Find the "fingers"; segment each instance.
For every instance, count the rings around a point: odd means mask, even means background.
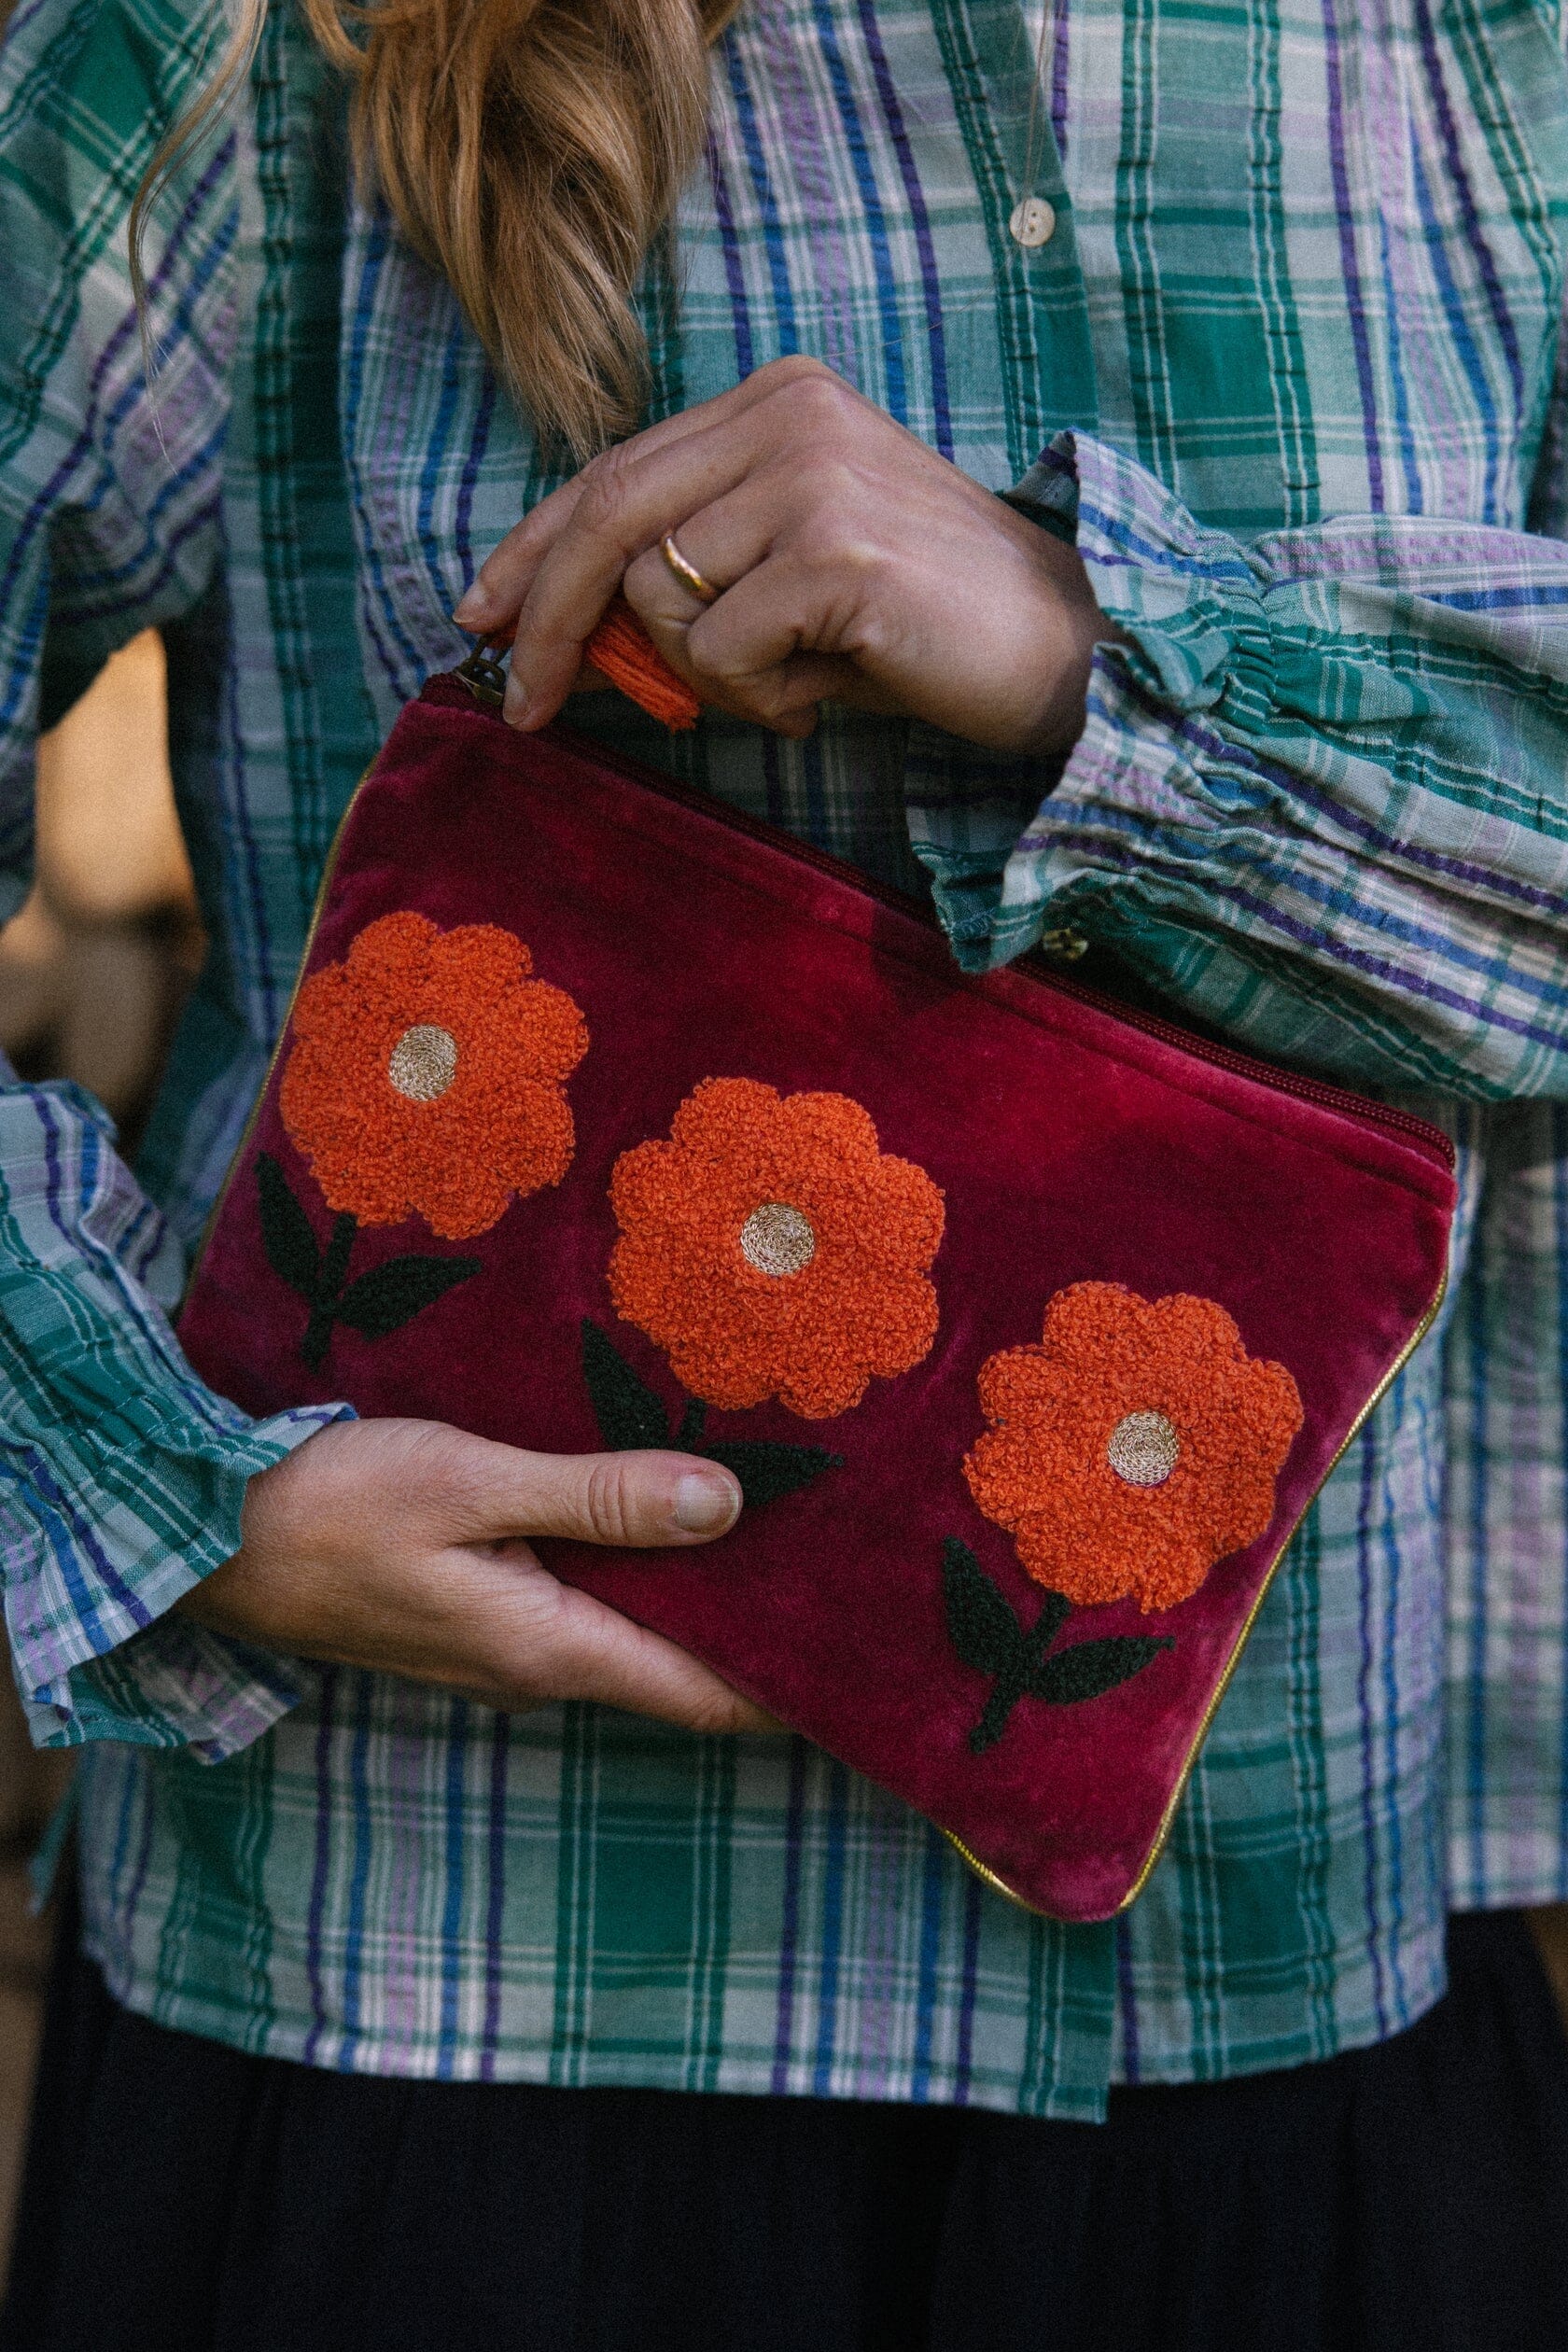
[[[739,425],[717,427],[648,453],[633,442],[595,462],[566,529],[546,552],[524,599],[515,635],[505,713],[513,725],[541,725],[557,710],[580,665],[582,647],[633,562],[682,519],[733,490],[749,474],[756,456],[742,418]]]
[[[859,419],[876,415],[851,387],[817,362],[798,357],[773,363],[728,394],[605,453],[526,519],[483,568],[475,589],[457,609],[460,623],[494,637],[518,615],[504,715],[514,726],[541,726],[557,713],[580,667],[582,647],[635,558],[768,462],[800,492],[801,468],[829,428],[843,432],[848,411]]]
[[[1001,503],[816,362],[777,362],[731,393],[607,453],[541,507],[495,553],[460,617],[495,640],[516,620],[505,715],[513,725],[535,729],[553,719],[582,673],[585,642],[622,582],[662,651],[704,701],[791,736],[809,733],[821,699],[917,718],[991,749],[1060,755],[1082,729],[1088,663],[1106,626],[1081,563]],[[657,545],[672,530],[685,556],[720,592],[706,607],[661,566]]]
[[[739,489],[701,511],[681,526],[680,547],[705,577],[715,582],[735,581],[713,605],[705,604],[679,580],[656,547],[637,557],[624,576],[623,593],[657,647],[705,703],[796,737],[811,732],[819,701],[848,684],[852,674],[846,663],[809,655],[791,660],[802,635],[793,604],[791,569],[768,556],[777,525],[777,487],[763,474],[751,477]]]
[[[819,363],[797,355],[766,365],[721,395],[665,420],[609,452],[536,506],[487,557],[454,615],[460,627],[493,635],[514,621],[542,561],[573,517],[586,489],[627,463],[668,451],[673,445],[733,423],[805,375],[829,375]]]
[[[471,1454],[463,1484],[450,1495],[449,1540],[475,1542],[553,1536],[614,1547],[650,1547],[687,1546],[710,1541],[732,1528],[742,1505],[739,1483],[728,1470],[701,1457],[651,1450],[570,1456],[541,1454],[470,1439]]]
[[[590,1701],[664,1720],[702,1733],[777,1730],[781,1727],[689,1653],[581,1591],[563,1587],[550,1645],[548,1678],[551,1696]],[[539,1640],[533,1638],[524,1670],[526,1687],[537,1687],[541,1662]]]
[[[638,559],[626,575],[623,591],[661,652],[692,685],[702,702],[798,738],[812,731],[820,701],[854,693],[858,678],[852,663],[831,652],[799,652],[798,647],[821,617],[808,608],[799,570],[787,556],[764,554],[767,532],[749,485],[682,525],[681,548],[707,576],[735,581],[714,604],[706,606],[678,581],[655,550]]]
[[[766,469],[750,476],[735,490],[689,513],[675,535],[679,552],[721,596],[765,560],[777,534],[780,519],[778,487]],[[713,605],[697,595],[665,558],[661,540],[638,554],[626,569],[621,584],[625,595],[664,651],[670,632],[685,633]]]
[[[733,1523],[741,1503],[737,1481],[714,1463],[671,1452],[563,1457],[531,1454],[431,1422],[375,1421],[339,1424],[312,1435],[286,1463],[250,1480],[240,1551],[180,1605],[213,1629],[292,1655],[322,1659],[464,1691],[501,1708],[534,1707],[557,1699],[594,1699],[705,1731],[770,1729],[769,1720],[686,1652],[548,1575],[522,1539],[531,1532],[613,1544],[685,1545],[704,1542]]]

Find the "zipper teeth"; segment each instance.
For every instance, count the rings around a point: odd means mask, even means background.
[[[1207,1063],[1409,1140],[1436,1155],[1450,1172],[1457,1163],[1454,1142],[1442,1130],[1415,1113],[1369,1100],[1328,1082],[1295,1075],[1226,1045],[1203,1039],[1157,1015],[1123,1005],[1110,996],[1057,973],[1039,955],[1023,956],[1014,967],[1063,996]],[[575,735],[567,729],[553,726],[546,732],[565,748],[616,768],[628,778],[781,853],[810,869],[847,884],[926,930],[940,932],[941,925],[929,909],[904,892],[862,875],[844,861],[742,810],[715,802],[711,796]],[[500,697],[455,670],[428,679],[419,698],[440,706],[465,707],[439,690],[455,688],[485,716],[499,720]]]
[[[1022,959],[1033,973],[1061,992],[1108,1013],[1128,1026],[1172,1043],[1214,1065],[1269,1085],[1279,1090],[1309,1100],[1407,1137],[1437,1151],[1450,1170],[1456,1166],[1456,1150],[1452,1139],[1421,1115],[1365,1099],[1332,1084],[1281,1071],[1233,1048],[1195,1036],[1155,1015],[1118,1004],[1113,999],[1040,966],[1033,957]]]

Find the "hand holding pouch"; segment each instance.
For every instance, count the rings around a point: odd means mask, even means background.
[[[1429,1323],[1441,1295],[1454,1188],[1447,1139],[1413,1117],[1275,1071],[1119,1008],[1033,964],[967,978],[923,912],[779,835],[559,733],[513,735],[460,678],[436,679],[404,714],[345,817],[279,1055],[215,1215],[181,1320],[182,1341],[203,1377],[252,1412],[342,1394],[366,1414],[413,1413],[544,1450],[674,1445],[727,1462],[749,1500],[733,1534],[697,1551],[639,1554],[542,1544],[552,1571],[696,1652],[741,1691],[932,1818],[993,1883],[1063,1920],[1099,1919],[1133,1899],[1157,1855],[1187,1771],[1287,1538],[1338,1455]]]

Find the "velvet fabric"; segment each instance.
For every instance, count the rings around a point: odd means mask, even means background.
[[[269,1263],[259,1223],[259,1154],[279,1165],[326,1253],[334,1219],[278,1115],[284,1046],[219,1205],[180,1320],[183,1344],[205,1379],[251,1412],[344,1395],[362,1412],[441,1417],[494,1438],[566,1451],[602,1444],[583,1369],[582,1318],[592,1317],[679,1426],[686,1401],[662,1352],[613,1311],[606,1277],[617,1233],[608,1185],[622,1153],[668,1132],[677,1107],[709,1076],[847,1094],[875,1120],[882,1150],[916,1162],[945,1193],[945,1232],[932,1267],[940,1321],[930,1355],[834,1419],[804,1421],[777,1403],[707,1416],[706,1443],[763,1439],[829,1447],[843,1463],[755,1510],[712,1547],[646,1555],[543,1545],[552,1570],[704,1657],[736,1687],[930,1816],[1028,1905],[1069,1921],[1105,1917],[1136,1893],[1269,1574],[1303,1509],[1440,1295],[1454,1190],[1447,1141],[1420,1122],[1204,1046],[1032,967],[961,976],[934,924],[843,868],[557,731],[517,736],[453,679],[436,679],[404,714],[344,820],[305,970],[341,961],[368,923],[412,908],[441,926],[496,924],[527,944],[536,977],[567,991],[587,1018],[589,1049],[567,1085],[577,1146],[564,1181],[517,1201],[478,1239],[440,1243],[417,1217],[354,1236],[355,1276],[398,1255],[464,1253],[481,1268],[379,1337],[336,1321],[318,1364],[301,1358],[308,1308]],[[975,1379],[993,1351],[1039,1340],[1047,1300],[1083,1281],[1123,1283],[1148,1300],[1184,1291],[1223,1305],[1251,1354],[1286,1366],[1304,1407],[1266,1534],[1216,1566],[1191,1600],[1148,1616],[1132,1601],[1073,1611],[1058,1641],[1156,1633],[1171,1643],[1127,1682],[1074,1704],[1023,1697],[984,1754],[969,1744],[989,1685],[954,1648],[944,1608],[944,1547],[966,1544],[1028,1628],[1045,1598],[971,1497],[961,1464],[985,1426]]]

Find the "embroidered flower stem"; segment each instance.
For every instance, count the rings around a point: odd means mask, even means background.
[[[352,1248],[357,1230],[357,1220],[346,1211],[337,1215],[327,1250],[321,1259],[318,1279],[312,1295],[310,1319],[299,1350],[304,1361],[313,1368],[322,1361],[329,1344],[335,1308],[343,1289]]]
[[[671,1447],[720,1463],[738,1478],[746,1505],[754,1509],[810,1485],[827,1470],[842,1467],[843,1457],[819,1447],[763,1440],[729,1440],[705,1444],[706,1408],[701,1399],[689,1398],[674,1437],[663,1402],[618,1351],[607,1333],[589,1317],[581,1323],[583,1373],[605,1447],[615,1450]]]
[[[257,1173],[262,1241],[271,1269],[307,1302],[309,1316],[298,1351],[307,1365],[315,1369],[326,1357],[334,1325],[341,1321],[369,1337],[381,1337],[398,1329],[452,1288],[482,1270],[477,1258],[447,1258],[410,1253],[387,1261],[349,1281],[345,1279],[359,1224],[351,1211],[339,1212],[324,1252],[305,1211],[296,1197],[279,1163],[271,1155],[259,1154]]]
[[[944,1592],[947,1629],[955,1649],[966,1664],[995,1679],[985,1709],[968,1737],[972,1751],[980,1755],[1000,1738],[1016,1703],[1027,1695],[1049,1704],[1073,1703],[1098,1696],[1141,1671],[1159,1651],[1174,1646],[1172,1637],[1126,1636],[1083,1642],[1053,1653],[1052,1645],[1072,1610],[1067,1596],[1047,1589],[1033,1624],[1025,1631],[1005,1594],[983,1568],[970,1546],[950,1536],[944,1547]]]

